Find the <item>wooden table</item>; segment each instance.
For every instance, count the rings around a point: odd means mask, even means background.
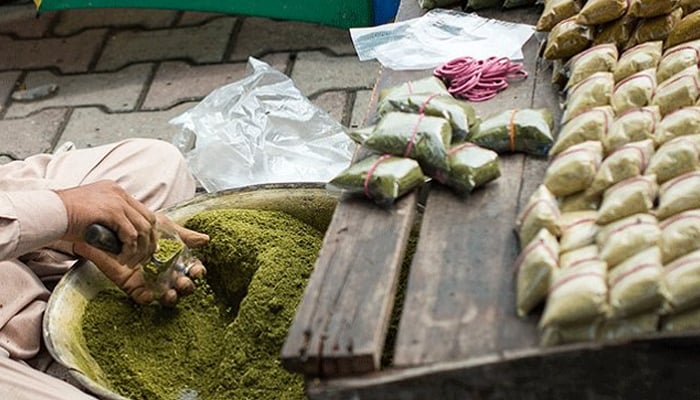
[[[569,399],[656,398],[652,393],[663,393],[663,398],[700,398],[700,381],[691,378],[700,366],[698,335],[686,334],[641,339],[632,343],[586,343],[548,348],[539,347],[538,315],[523,320],[515,314],[515,290],[513,264],[519,250],[513,229],[516,215],[542,180],[547,161],[520,154],[501,156],[501,177],[464,200],[437,186],[401,199],[389,210],[379,208],[362,199],[341,198],[326,234],[318,260],[281,354],[284,367],[306,375],[308,396],[312,399],[430,399],[477,399],[488,398],[539,399],[548,398]],[[551,70],[538,56],[539,44],[535,36],[524,46],[524,64],[530,78],[515,83],[491,101],[474,104],[480,117],[511,108],[549,108],[559,120],[559,96],[551,81]],[[403,258],[411,231],[421,217],[417,247],[412,262],[391,366],[382,368],[380,364]],[[431,71],[382,71],[373,92],[372,108],[380,90],[408,80],[426,77]],[[479,15],[535,25],[541,9],[533,7],[505,12],[496,11]],[[416,0],[402,0],[397,17],[398,21],[422,15]]]

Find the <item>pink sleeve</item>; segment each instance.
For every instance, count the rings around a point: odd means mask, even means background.
[[[50,190],[28,190],[26,191],[16,191],[0,192],[0,260],[5,260],[17,257],[28,252],[45,246],[52,242],[61,238],[67,229],[67,215],[64,205],[56,193]]]

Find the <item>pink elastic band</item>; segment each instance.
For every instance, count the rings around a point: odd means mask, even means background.
[[[528,74],[523,68],[522,63],[513,63],[506,57],[491,57],[484,60],[477,60],[471,57],[463,57],[451,60],[434,70],[434,75],[444,81],[448,86],[448,92],[453,96],[471,101],[484,101],[492,98],[501,91],[507,88],[509,80],[526,78]]]
[[[384,154],[375,161],[370,167],[365,178],[363,187],[365,196],[371,199],[372,197],[369,192],[369,183],[371,178],[379,164],[391,156],[390,154]]]
[[[404,153],[404,157],[409,157],[413,149],[416,135],[420,124],[425,114],[425,109],[431,100],[439,95],[438,92],[427,97],[425,101],[421,105],[419,109],[418,118],[412,129],[410,138]]]

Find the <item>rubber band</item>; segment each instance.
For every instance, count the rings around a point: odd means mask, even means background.
[[[364,182],[363,186],[363,190],[366,197],[372,199],[372,197],[369,191],[369,183],[371,178],[379,164],[391,156],[391,154],[384,154],[377,159],[370,167],[367,172]]]
[[[509,124],[509,132],[510,146],[510,150],[511,152],[515,151],[515,116],[518,111],[519,111],[517,108],[512,111]]]
[[[584,272],[574,273],[563,278],[558,281],[550,288],[549,292],[550,294],[566,284],[574,280],[581,278],[591,277],[605,279],[605,277],[602,273],[593,271]]]
[[[404,157],[409,157],[412,151],[419,126],[424,116],[425,109],[430,101],[441,94],[436,93],[427,97],[425,101],[420,106],[418,114],[418,118],[412,129],[408,144],[404,153]]]
[[[482,60],[477,60],[471,57],[463,57],[450,60],[434,70],[433,75],[443,80],[447,86],[448,92],[455,97],[475,102],[490,100],[501,91],[507,89],[509,80],[524,79],[529,75],[523,68],[523,64],[511,62],[508,57],[492,57]]]

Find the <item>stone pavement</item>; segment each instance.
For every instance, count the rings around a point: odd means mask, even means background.
[[[373,62],[358,62],[348,31],[318,25],[253,17],[165,10],[75,10],[44,13],[37,18],[33,3],[5,3],[0,9],[0,161],[4,163],[40,152],[50,152],[65,141],[72,141],[79,147],[93,146],[131,137],[149,137],[170,141],[178,129],[167,122],[194,105],[215,88],[242,78],[246,73],[246,61],[249,56],[260,58],[291,77],[303,94],[347,127],[361,125],[366,115],[371,89],[378,75],[379,65]],[[23,99],[24,90],[48,87],[55,84],[55,90],[35,100]]]

